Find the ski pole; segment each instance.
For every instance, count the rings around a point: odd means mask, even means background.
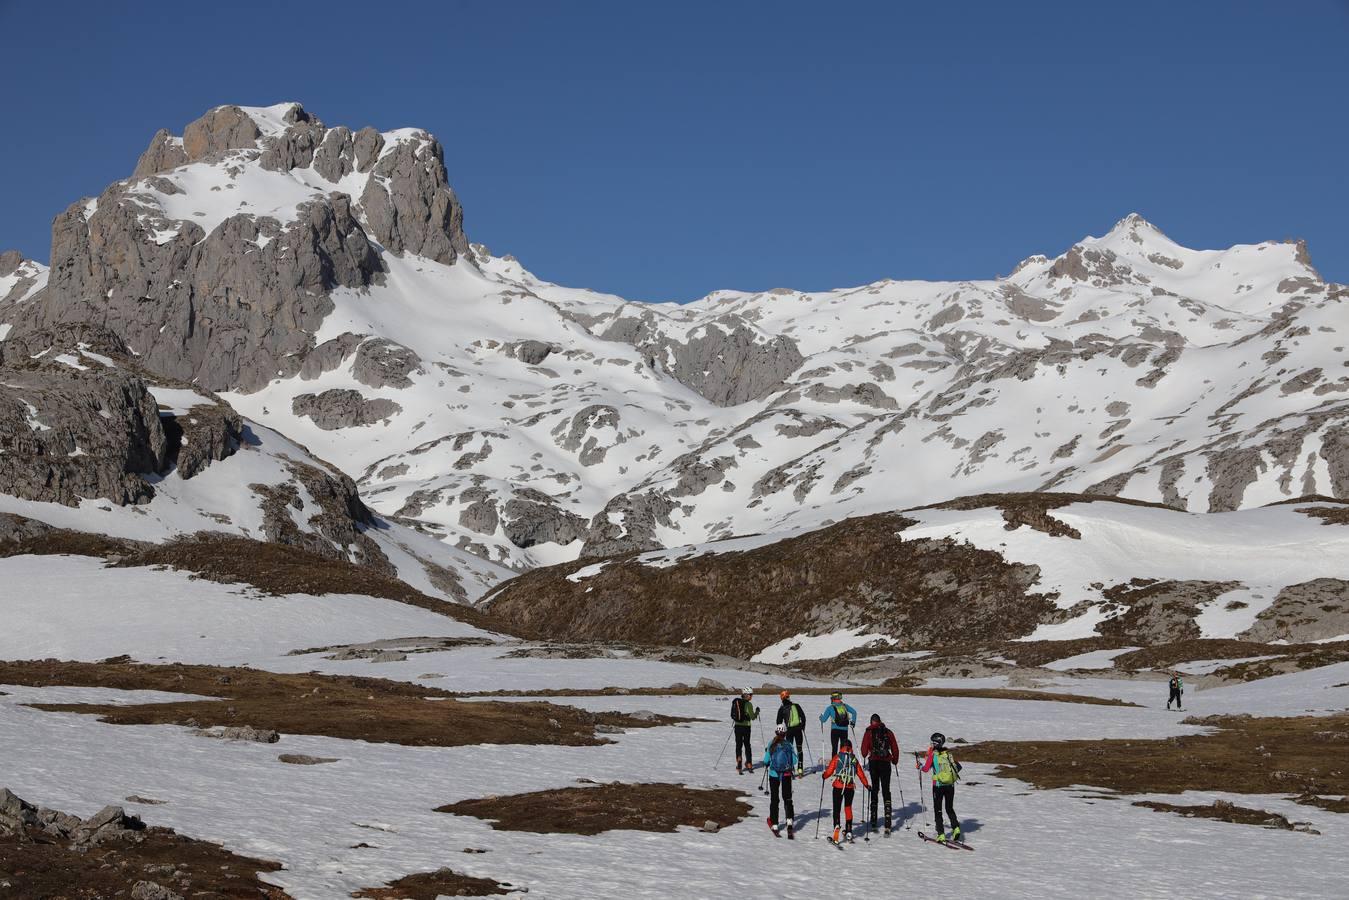
[[[925,827],[931,827],[931,822],[928,816],[925,802],[921,768],[917,766],[917,753],[915,753],[915,767],[916,775],[918,779],[920,788],[920,802],[924,815],[924,821]]]
[[[907,805],[902,792],[902,783],[897,779],[896,784],[899,791],[901,799],[901,808],[907,811]],[[905,827],[909,828],[911,827],[908,820],[909,818],[906,814],[905,823]]]
[[[805,762],[813,768],[814,764],[814,754],[808,739],[808,735],[803,728],[802,735],[804,739],[807,756]]]
[[[722,748],[714,765],[714,771],[718,768],[721,760],[724,756],[725,751],[730,742],[731,738],[734,735],[734,731],[732,735],[728,735],[727,739]]]
[[[823,800],[825,784],[826,779],[822,776],[821,781],[821,788],[819,806],[817,816],[817,826],[815,835],[815,839],[818,841],[820,825],[823,815]]]

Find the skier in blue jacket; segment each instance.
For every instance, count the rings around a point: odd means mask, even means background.
[[[767,774],[770,787],[770,814],[767,822],[776,837],[780,835],[779,814],[779,795],[785,806],[788,839],[794,838],[794,826],[795,822],[792,789],[793,775],[799,763],[799,758],[791,740],[788,736],[786,725],[778,724],[775,729],[773,741],[764,753],[763,763],[767,768]]]
[[[847,739],[849,728],[856,722],[857,714],[855,709],[843,701],[841,692],[833,692],[830,697],[830,703],[821,714],[819,718],[820,722],[832,721],[831,734],[831,754],[836,755],[841,741]]]

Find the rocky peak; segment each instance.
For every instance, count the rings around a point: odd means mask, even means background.
[[[0,253],[0,277],[8,276],[16,271],[25,260],[21,253],[16,250],[8,250]]]

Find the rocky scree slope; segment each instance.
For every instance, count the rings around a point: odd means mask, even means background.
[[[1209,252],[1184,249],[1136,215],[1052,258],[1031,256],[1005,278],[957,282],[882,282],[824,293],[718,291],[692,304],[643,303],[540,281],[513,259],[468,243],[438,142],[423,131],[328,128],[297,104],[216,108],[176,135],[157,133],[132,177],[70,207],[54,224],[51,270],[7,253],[0,273],[0,337],[36,346],[29,335],[73,322],[106,327],[146,368],[220,392],[243,415],[303,443],[357,481],[369,506],[470,553],[517,568],[721,539],[730,535],[803,529],[980,492],[1071,491],[1136,498],[1195,512],[1235,510],[1310,494],[1349,498],[1349,353],[1340,331],[1347,289],[1319,278],[1302,244],[1272,242]]]

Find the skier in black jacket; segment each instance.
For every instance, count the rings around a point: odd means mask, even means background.
[[[805,724],[805,715],[800,705],[791,700],[790,690],[782,690],[780,694],[781,704],[777,713],[776,723],[785,727],[787,738],[795,743],[797,761],[795,773],[799,776],[804,774],[804,752],[803,748]]]
[[[754,759],[750,744],[752,722],[759,717],[759,711],[752,702],[753,693],[750,688],[745,688],[739,697],[732,701],[731,710],[736,747],[736,755],[737,773],[754,771]]]

